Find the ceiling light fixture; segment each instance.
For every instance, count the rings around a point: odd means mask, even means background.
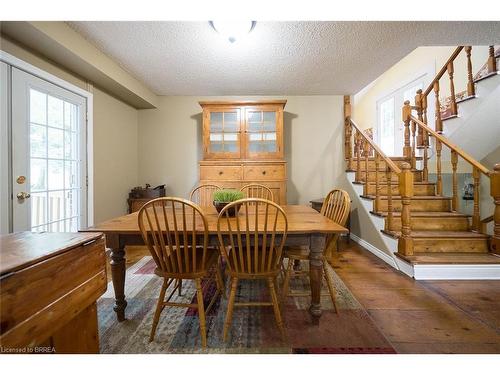
[[[235,41],[240,39],[253,30],[256,24],[256,21],[209,21],[210,26],[217,32],[231,43],[234,43]]]

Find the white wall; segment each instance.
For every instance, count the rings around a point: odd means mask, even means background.
[[[330,189],[339,184],[340,179],[344,174],[345,167],[342,154],[343,140],[343,98],[339,96],[291,96],[287,97],[273,97],[273,99],[287,99],[284,118],[285,157],[288,163],[288,176],[287,195],[288,203],[306,203],[310,200],[324,196]],[[221,97],[166,96],[160,97],[158,109],[139,110],[139,184],[149,183],[153,185],[167,183],[167,194],[186,197],[199,180],[198,161],[202,158],[201,143],[202,124],[200,100],[268,99],[271,97]]]

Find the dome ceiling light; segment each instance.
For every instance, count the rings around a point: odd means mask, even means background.
[[[209,21],[210,26],[218,33],[227,40],[232,43],[240,39],[252,31],[256,25],[256,21]]]

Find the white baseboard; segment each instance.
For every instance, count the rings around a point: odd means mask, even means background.
[[[450,264],[445,265],[414,265],[414,276],[416,280],[500,280],[500,265],[494,264],[466,264],[462,265]]]
[[[357,243],[390,265],[395,268],[397,268],[393,257],[369,243],[363,239],[352,233],[350,233],[350,238]]]

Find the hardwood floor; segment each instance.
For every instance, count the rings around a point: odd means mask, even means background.
[[[334,255],[333,265],[335,270],[357,299],[366,309],[378,327],[399,353],[500,353],[500,281],[416,281],[397,271],[352,241],[340,240],[338,253]],[[127,268],[149,253],[145,247],[129,247],[127,251]]]
[[[333,262],[335,270],[362,305],[366,308],[378,327],[399,353],[500,353],[500,281],[416,281],[405,276],[353,242],[342,241]]]

